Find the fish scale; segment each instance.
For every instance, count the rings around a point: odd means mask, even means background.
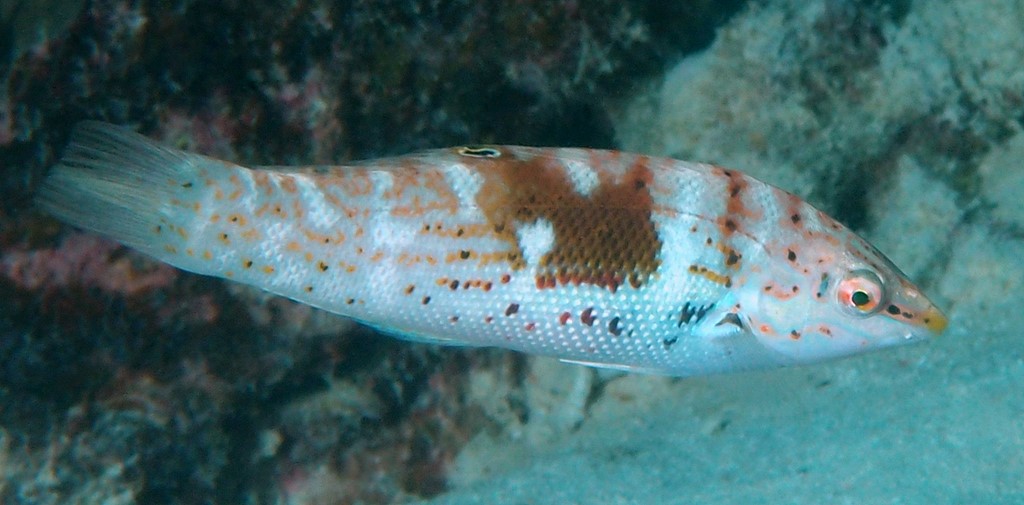
[[[710,165],[604,150],[507,146],[457,147],[340,166],[250,168],[169,148],[120,127],[90,121],[77,126],[64,157],[42,184],[38,205],[68,223],[101,233],[179,268],[248,284],[357,320],[402,338],[453,345],[496,346],[596,366],[681,376],[814,362],[922,339],[943,331],[947,320],[898,269],[862,239],[795,196],[736,171]]]

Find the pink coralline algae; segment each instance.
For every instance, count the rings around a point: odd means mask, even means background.
[[[132,255],[123,253],[118,244],[91,234],[75,233],[65,237],[57,247],[31,250],[7,250],[0,255],[0,276],[6,277],[21,289],[36,291],[49,291],[65,289],[70,286],[93,287],[107,293],[128,296],[150,290],[169,286],[177,276],[177,271],[168,265],[152,262],[140,262]]]

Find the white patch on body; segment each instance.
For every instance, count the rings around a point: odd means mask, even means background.
[[[403,251],[415,246],[417,234],[402,230],[396,228],[388,213],[384,212],[374,212],[368,223],[374,247],[388,254],[393,254],[397,255],[399,251]]]
[[[393,185],[393,175],[383,171],[369,171],[368,176],[372,184],[373,194],[371,198],[375,205],[368,224],[373,240],[374,246],[388,252],[402,250],[414,242],[414,233],[396,233],[390,215],[394,205],[393,200],[389,198],[384,198],[384,193],[390,190]]]
[[[241,198],[238,203],[242,208],[255,209],[259,206],[262,201],[262,192],[257,189],[253,175],[253,171],[244,169],[236,169],[236,173],[243,187],[237,189],[241,190]],[[236,190],[235,186],[225,181],[222,187],[224,194],[229,194]],[[226,175],[224,179],[229,179]]]
[[[282,181],[291,175],[282,174],[274,171],[267,171],[268,180],[272,183],[275,189],[282,192]]]
[[[300,174],[295,174],[294,178],[301,200],[307,207],[307,211],[306,216],[311,225],[318,230],[324,231],[328,231],[340,220],[341,216],[331,204],[329,204],[324,196],[324,190],[321,188],[308,176]]]
[[[551,251],[554,244],[555,236],[552,223],[544,219],[539,219],[532,223],[520,224],[517,230],[517,236],[520,248],[523,251],[524,259],[529,266],[537,266],[544,255]]]
[[[478,194],[483,184],[483,179],[479,174],[460,163],[455,163],[446,166],[443,172],[444,177],[450,188],[457,197],[460,205],[460,209],[472,209],[476,207],[475,202]]]
[[[569,160],[565,162],[566,171],[576,192],[585,197],[589,197],[594,190],[600,185],[600,181],[596,172],[587,164],[578,160]]]

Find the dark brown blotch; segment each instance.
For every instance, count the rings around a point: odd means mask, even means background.
[[[608,327],[609,332],[615,336],[620,336],[623,330],[620,326],[620,318],[616,316],[612,318],[609,322]]]
[[[739,260],[741,259],[741,255],[731,249],[727,252],[726,259],[726,265],[732,267],[738,264]]]
[[[652,219],[653,201],[650,191],[652,176],[648,157],[638,156],[618,180],[612,178],[605,167],[594,166],[601,183],[587,196],[576,191],[560,160],[544,157],[521,159],[509,155],[498,159],[469,159],[486,179],[477,197],[477,202],[498,237],[510,245],[509,261],[513,269],[520,270],[527,266],[517,239],[516,226],[544,220],[551,223],[554,233],[554,243],[551,250],[541,258],[537,273],[537,287],[544,289],[567,285],[592,284],[614,291],[627,281],[633,287],[643,286],[660,265],[661,242]]]
[[[596,320],[596,317],[593,313],[594,309],[592,307],[584,309],[581,313],[580,318],[582,323],[588,326],[593,326]]]

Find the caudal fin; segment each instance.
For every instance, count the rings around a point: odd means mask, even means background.
[[[166,221],[171,209],[169,205],[184,185],[188,185],[205,157],[167,147],[124,128],[101,122],[87,121],[76,125],[63,158],[52,170],[41,186],[36,201],[39,207],[66,223],[108,236],[127,245],[150,252],[154,245],[154,228]]]

